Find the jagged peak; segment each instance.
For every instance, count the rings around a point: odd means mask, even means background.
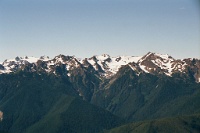
[[[38,62],[36,61],[40,59],[35,57],[27,57],[29,56],[20,57],[18,56],[13,59],[7,59],[1,64],[5,64],[11,62],[19,62],[17,63],[21,62],[26,61],[30,63],[33,63]]]
[[[66,57],[65,55],[61,54],[58,55],[53,58],[56,59]],[[70,56],[69,55],[69,57],[70,57]]]
[[[44,56],[40,56],[40,59],[43,60],[49,60],[51,58],[48,56],[42,55]]]
[[[103,54],[100,56],[106,57],[110,57],[110,55],[108,54]]]
[[[151,59],[154,58],[159,57],[165,60],[172,59],[170,60],[175,60],[173,57],[167,54],[162,54],[153,52],[149,52],[143,56],[139,61],[142,62],[144,60],[149,59],[147,58]]]
[[[164,59],[173,59],[173,60],[175,59],[171,56],[167,54],[154,53],[154,55],[158,56]]]
[[[152,55],[154,55],[154,53],[150,52],[149,52],[143,56],[142,57],[139,61],[141,62],[141,61],[146,59]]]
[[[134,62],[139,66],[137,67],[133,67],[135,66],[130,67],[134,70],[135,69],[140,69],[147,73],[164,73],[169,76],[173,73],[178,71],[183,72],[184,72],[186,67],[191,65],[200,68],[199,66],[200,62],[199,60],[194,58],[190,58],[182,60],[176,60],[167,54],[162,54],[150,52],[149,51],[146,55],[142,56],[124,56],[110,57],[110,55],[106,54],[92,56],[91,58],[79,59],[74,56],[66,56],[62,54],[56,56],[52,59],[51,59],[47,56],[42,56],[39,58],[24,56],[23,58],[17,56],[16,58],[8,60],[5,60],[2,64],[1,68],[0,73],[8,73],[13,72],[14,68],[15,70],[23,68],[26,64],[33,63],[36,65],[41,64],[37,62],[39,61],[42,62],[44,65],[43,69],[47,72],[54,72],[55,68],[53,67],[61,65],[66,66],[66,69],[69,70],[75,69],[82,65],[88,68],[88,66],[93,67],[96,71],[100,73],[106,77],[108,77],[116,74],[122,66],[127,65]],[[98,71],[101,70],[103,71]]]
[[[110,58],[110,55],[106,54],[104,54],[96,56],[97,59],[102,61],[107,59]]]
[[[75,59],[77,58],[74,56],[70,56],[68,55],[66,56],[62,54],[56,56],[52,59],[55,61],[60,62],[64,62]]]
[[[15,57],[15,61],[19,61],[23,58],[21,57],[17,57],[19,56]]]
[[[16,62],[17,62],[21,60],[23,58],[21,57],[17,56],[13,59],[7,59],[3,62],[13,62],[11,61]]]
[[[94,57],[93,55],[90,59],[89,57],[89,60],[97,61],[97,55],[96,55]],[[87,58],[86,57],[86,59],[87,59]]]

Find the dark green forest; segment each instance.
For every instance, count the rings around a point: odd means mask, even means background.
[[[143,133],[166,132],[200,132],[200,84],[195,82],[192,78],[186,75],[181,75],[180,73],[176,73],[171,77],[164,75],[155,75],[146,73],[142,73],[138,76],[130,67],[123,66],[116,75],[109,79],[101,79],[94,75],[89,71],[77,71],[70,77],[62,74],[62,69],[58,67],[57,75],[44,73],[19,71],[15,73],[0,75],[0,109],[3,113],[3,119],[0,123],[0,131],[7,133],[42,133],[46,132],[51,133],[96,133],[100,132],[117,133],[124,133],[139,132]]]

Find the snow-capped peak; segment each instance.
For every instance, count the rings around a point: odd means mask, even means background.
[[[110,55],[106,54],[103,54],[99,56],[96,56],[97,59],[102,61],[107,59],[110,58]]]
[[[98,56],[94,56],[91,58],[87,59],[89,63],[93,66],[94,66],[95,70],[99,70],[98,69],[100,65],[101,69],[102,70],[106,73],[102,74],[107,77],[111,76],[117,73],[120,67],[124,66],[122,65],[127,65],[128,63],[135,62],[135,63],[139,61],[138,60],[142,57],[128,56],[123,56],[111,57],[110,55],[105,54]]]
[[[3,64],[7,63],[12,62],[20,63],[21,61],[21,63],[25,61],[29,62],[30,63],[35,63],[39,60],[47,61],[50,60],[48,56],[42,56],[39,58],[31,56],[33,57],[23,56],[25,57],[17,57],[19,56],[15,57],[14,59],[10,59],[6,60],[1,64]]]
[[[160,57],[164,59],[166,59],[173,58],[167,54],[163,54],[155,53],[155,55]]]
[[[94,71],[95,71],[101,75],[101,76],[108,77],[115,75],[119,70],[122,66],[127,65],[131,66],[131,68],[135,71],[141,72],[142,71],[146,73],[157,74],[164,74],[170,76],[175,72],[187,72],[186,68],[192,65],[192,68],[195,68],[196,78],[199,83],[199,79],[200,67],[200,61],[197,59],[190,59],[177,60],[166,54],[162,54],[150,52],[143,56],[122,56],[112,57],[108,54],[98,55],[91,57],[92,58],[79,59],[74,56],[70,56],[60,55],[56,56],[52,59],[51,59],[47,56],[41,56],[40,58],[32,57],[24,56],[26,57],[17,57],[13,59],[6,60],[1,64],[0,65],[0,74],[3,73],[7,73],[14,72],[27,66],[32,68],[30,68],[26,70],[32,71],[36,71],[41,70],[45,71],[49,73],[55,73],[56,69],[56,67],[62,66],[62,70],[63,70],[63,66],[67,71],[67,75],[71,75],[70,72],[75,69],[78,68],[82,69],[81,68],[85,67],[85,69],[94,67]],[[133,66],[129,63],[135,64],[136,67]],[[38,67],[42,67],[39,70]],[[37,65],[37,70],[36,68]]]

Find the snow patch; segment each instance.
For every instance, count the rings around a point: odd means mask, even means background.
[[[150,72],[145,69],[147,67],[143,65],[140,65],[140,67],[144,72],[148,73]]]
[[[126,56],[110,57],[109,55],[103,54],[104,55],[96,56],[95,56],[97,60],[98,61],[94,61],[93,58],[88,59],[88,61],[95,69],[96,70],[97,70],[96,65],[96,63],[100,66],[102,70],[106,72],[106,75],[104,76],[108,76],[116,74],[118,72],[119,68],[123,66],[123,65],[127,65],[128,63],[135,62],[135,63],[139,61],[138,60],[142,57]]]
[[[110,56],[106,54],[102,54],[104,55],[96,56],[97,59],[102,61],[103,60],[107,60],[105,59],[110,58]]]
[[[169,59],[169,55],[167,54],[162,54],[156,53],[154,54],[164,59]]]
[[[28,57],[28,59],[23,59],[21,60],[25,60],[29,62],[30,63],[35,63],[40,59],[38,58],[32,57]]]
[[[136,71],[136,68],[130,65],[128,66],[134,71]]]

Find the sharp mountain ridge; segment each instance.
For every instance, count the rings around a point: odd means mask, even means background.
[[[19,71],[19,70],[31,72],[42,72],[58,74],[58,69],[62,69],[62,74],[67,74],[65,75],[71,76],[73,71],[77,69],[90,69],[90,71],[102,78],[110,78],[116,74],[120,69],[122,67],[127,65],[128,66],[139,75],[141,73],[148,73],[156,75],[160,74],[164,74],[170,76],[176,72],[187,73],[191,72],[194,77],[196,82],[200,82],[200,60],[194,58],[180,59],[176,59],[166,54],[161,54],[149,52],[143,56],[122,56],[112,57],[106,54],[93,56],[90,58],[80,59],[73,56],[58,55],[51,59],[47,56],[41,56],[40,58],[30,57],[17,57],[14,59],[5,60],[0,66],[0,74],[7,73],[11,73]]]
[[[81,59],[71,56],[60,55],[56,56],[52,59],[48,57],[43,56],[39,58],[31,57],[17,57],[14,59],[6,60],[0,64],[0,110],[2,113],[0,124],[0,131],[26,132],[77,132],[95,132],[104,131],[126,123],[150,120],[163,118],[197,114],[200,114],[200,106],[199,102],[200,96],[200,59],[191,58],[183,59],[176,59],[168,55],[148,52],[145,56],[125,56],[111,57],[106,54],[89,58]],[[75,128],[74,125],[80,125]]]

